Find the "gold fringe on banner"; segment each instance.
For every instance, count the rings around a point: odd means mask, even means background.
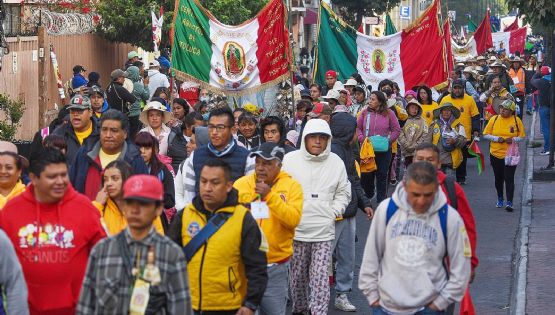
[[[238,97],[251,94],[256,93],[269,88],[287,80],[289,77],[289,72],[288,72],[273,80],[262,84],[258,86],[238,91],[222,89],[211,85],[207,82],[198,79],[190,75],[173,68],[170,69],[175,72],[175,78],[181,81],[190,81],[194,82],[198,84],[203,88],[214,93],[224,94],[228,96]]]

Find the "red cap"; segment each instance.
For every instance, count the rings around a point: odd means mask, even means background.
[[[331,77],[329,76],[336,78],[337,78],[337,74],[336,72],[332,70],[328,70],[325,75],[327,77]]]
[[[309,116],[313,118],[316,118],[321,115],[331,115],[332,113],[331,107],[327,104],[322,103],[318,103],[316,104],[315,104],[311,112],[308,113]]]
[[[551,72],[549,67],[547,66],[542,66],[540,70],[542,76],[548,75]]]
[[[157,177],[150,175],[132,175],[125,183],[123,189],[124,195],[124,199],[129,200],[129,199],[142,201],[149,202],[159,201],[163,201],[163,187],[161,181]]]

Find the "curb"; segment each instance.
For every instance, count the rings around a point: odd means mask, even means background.
[[[533,148],[527,145],[534,140],[535,134],[536,112],[533,112],[532,121],[530,131],[530,136],[526,146],[526,165],[524,182],[522,190],[521,207],[521,213],[518,231],[517,230],[515,249],[515,265],[510,304],[510,315],[520,315],[526,313],[526,295],[527,275],[528,257],[529,231],[531,223],[533,174]]]

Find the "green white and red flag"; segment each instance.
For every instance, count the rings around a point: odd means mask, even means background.
[[[468,153],[473,156],[477,157],[477,162],[478,174],[481,175],[485,168],[485,165],[484,156],[480,149],[478,145],[475,141],[474,142],[473,140],[468,149]]]
[[[198,82],[203,88],[236,96],[255,92],[282,81],[289,77],[290,57],[289,33],[286,24],[287,18],[285,5],[283,0],[270,0],[266,6],[252,19],[237,26],[226,25],[220,22],[196,0],[176,0],[174,19],[174,40],[172,48],[172,67],[178,80]]]

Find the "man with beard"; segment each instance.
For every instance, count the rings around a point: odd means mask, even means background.
[[[473,137],[478,137],[480,129],[480,115],[476,103],[473,98],[473,97],[465,93],[464,84],[463,80],[455,80],[452,84],[452,93],[443,98],[440,105],[446,103],[451,103],[460,111],[460,115],[459,119],[464,128],[466,134],[467,144],[462,148],[463,158],[462,162],[456,170],[457,176],[457,182],[463,186],[466,182],[466,167],[468,155],[468,147],[472,141]]]

